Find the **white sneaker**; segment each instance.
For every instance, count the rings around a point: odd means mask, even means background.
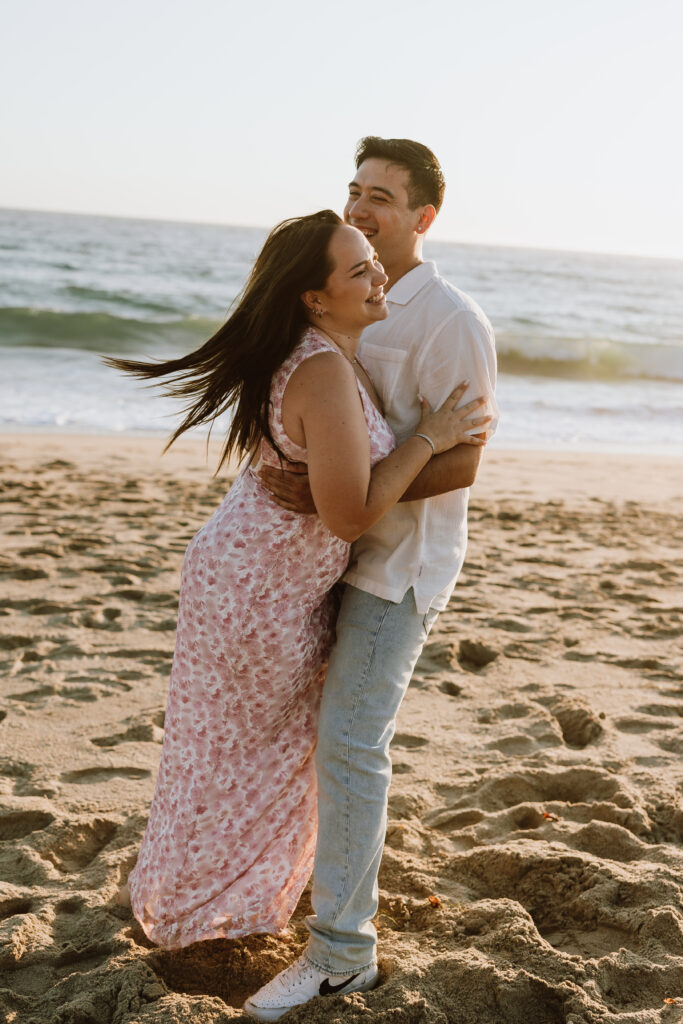
[[[361,972],[341,977],[320,972],[303,954],[298,960],[277,975],[244,1004],[244,1011],[260,1021],[277,1021],[290,1010],[305,1003],[318,996],[368,991],[376,986],[379,977],[377,965],[373,964]]]

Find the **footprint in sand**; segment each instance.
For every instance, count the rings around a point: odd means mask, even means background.
[[[33,904],[31,900],[20,897],[11,897],[0,900],[0,922],[15,916],[27,914],[32,910]]]
[[[143,662],[147,661],[152,662],[172,660],[173,654],[173,650],[166,650],[139,648],[121,649],[111,651],[112,657],[139,660]]]
[[[20,557],[45,556],[55,558],[63,557],[64,553],[64,548],[60,545],[42,545],[22,549],[19,553]]]
[[[565,744],[575,749],[583,749],[591,743],[597,741],[604,731],[600,721],[601,716],[594,713],[591,708],[574,699],[557,696],[542,698],[538,697],[537,702],[547,708],[557,721],[560,727]]]
[[[121,614],[121,609],[113,607],[105,607],[94,613],[89,611],[83,613],[77,617],[77,624],[91,629],[115,631],[119,632],[123,630],[123,626],[117,621]]]
[[[0,574],[11,579],[27,581],[41,579],[46,579],[50,576],[48,572],[40,568],[24,566],[20,567],[0,570]]]
[[[641,859],[645,856],[652,856],[654,847],[641,841],[628,830],[614,823],[594,821],[585,825],[572,834],[570,838],[566,840],[572,848],[604,859],[628,862]]]
[[[683,736],[678,735],[656,740],[656,742],[659,748],[667,752],[679,755],[683,753]]]
[[[427,745],[430,741],[426,738],[405,733],[396,733],[393,738],[392,743],[392,747],[407,749],[416,749]]]
[[[81,703],[94,703],[102,696],[112,695],[113,691],[99,690],[91,686],[64,686],[59,689],[59,697],[63,700],[67,702],[75,701]]]
[[[129,692],[133,687],[122,682],[115,682],[108,674],[106,684],[98,682],[98,678],[102,673],[98,671],[94,671],[89,674],[78,673],[66,676],[66,680],[70,684],[87,683],[89,691],[96,692],[102,691],[102,695],[107,696],[111,695],[112,691],[123,692]],[[70,685],[69,687],[60,689],[60,693],[68,694],[76,688]]]
[[[8,699],[25,702],[29,704],[40,702],[57,693],[56,687],[49,685],[45,685],[34,689],[18,693],[8,694]]]
[[[31,645],[34,641],[34,638],[20,635],[5,635],[0,637],[0,650],[6,650],[8,651],[15,650],[22,647]]]
[[[131,587],[125,587],[114,592],[114,596],[121,599],[135,601],[143,601],[145,597],[145,590],[141,588]]]
[[[556,747],[560,745],[560,740],[553,732],[546,730],[535,736],[520,734],[506,736],[492,741],[486,744],[488,749],[495,750],[512,757],[523,757],[531,754],[540,747]]]
[[[55,904],[55,911],[59,914],[71,914],[76,913],[86,906],[86,900],[81,896],[71,896]]]
[[[45,660],[45,655],[37,651],[29,649],[23,652],[21,659],[21,664],[36,663]]]
[[[531,705],[519,702],[507,703],[500,705],[495,709],[496,717],[502,720],[514,720],[524,718],[530,715],[534,709]]]
[[[40,852],[43,859],[47,860],[63,873],[70,873],[83,870],[89,866],[116,835],[119,827],[116,822],[103,818],[97,818],[84,822],[65,822],[51,830],[48,845],[43,844]]]
[[[439,686],[439,690],[445,694],[452,697],[459,697],[463,691],[463,687],[456,683],[450,680],[444,680]]]
[[[33,706],[37,709],[43,708],[50,698],[56,698],[64,702],[93,703],[103,697],[113,696],[122,691],[127,692],[132,688],[124,683],[114,683],[109,686],[92,686],[64,685],[57,687],[50,685],[46,685],[27,691],[8,694],[8,698]],[[90,681],[90,677],[75,676],[70,678],[72,683],[85,680]]]
[[[525,642],[508,643],[503,649],[504,656],[511,659],[518,659],[536,662],[542,661],[542,656],[527,645],[535,643],[544,642],[546,640],[528,640]]]
[[[520,768],[516,770],[507,770],[484,780],[459,787],[435,785],[436,792],[448,799],[452,810],[474,804],[491,813],[522,804],[548,804],[565,805],[566,811],[584,816],[599,804],[601,810],[600,817],[604,820],[605,813],[619,814],[623,818],[631,815],[636,819],[639,814],[635,807],[635,799],[616,776],[602,769],[585,766],[573,766],[568,768],[548,769]],[[617,824],[625,823],[615,818]]]
[[[540,748],[557,747],[562,745],[562,737],[556,721],[546,710],[523,702],[513,702],[482,709],[478,714],[477,719],[480,725],[487,727],[502,723],[499,728],[495,729],[493,738],[486,743],[487,749],[496,750],[511,756],[525,756]],[[505,722],[520,723],[506,729]]]
[[[457,831],[480,823],[485,817],[483,812],[474,808],[454,809],[438,809],[430,812],[423,818],[424,822],[428,827],[448,831]]]
[[[33,599],[22,602],[23,608],[29,615],[44,615],[61,613],[65,611],[65,606],[60,603],[43,599]]]
[[[157,622],[150,622],[147,624],[147,628],[154,631],[171,632],[175,632],[177,628],[177,618],[164,619]]]
[[[46,811],[27,809],[14,809],[12,810],[0,811],[0,842],[8,841],[22,838],[36,831],[44,829],[55,820],[54,815]]]
[[[635,716],[626,716],[616,719],[614,723],[616,728],[621,732],[629,734],[642,734],[659,729],[668,730],[676,727],[675,723],[668,719],[656,719],[652,717],[640,717]]]
[[[523,620],[517,618],[509,617],[507,618],[499,618],[489,619],[486,624],[492,628],[502,630],[507,632],[522,633],[528,633],[533,632],[534,627]]]
[[[70,550],[79,553],[94,548],[100,548],[106,545],[109,541],[97,535],[74,535],[70,541],[66,545]]]
[[[660,673],[662,676],[672,678],[679,678],[680,676],[676,669],[657,658],[629,657],[631,658],[609,658],[611,662],[619,667],[626,668],[630,668]]]
[[[91,741],[94,745],[101,747],[113,747],[128,742],[144,742],[163,743],[163,730],[152,722],[142,722],[131,726],[124,732],[106,736],[93,738]]]
[[[98,766],[61,773],[60,779],[64,782],[75,784],[90,784],[107,782],[114,778],[135,779],[147,778],[152,774],[149,770],[136,767],[109,768]]]
[[[498,651],[486,644],[480,641],[468,639],[464,639],[459,643],[457,659],[462,668],[470,672],[478,672],[496,659],[499,655]]]
[[[106,559],[107,558],[98,560],[97,564],[90,567],[92,571],[102,574],[109,574],[116,575],[133,573],[137,572],[141,563],[122,560]]]

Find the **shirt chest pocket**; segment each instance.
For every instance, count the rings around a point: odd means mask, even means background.
[[[370,343],[366,343],[361,346],[360,357],[361,361],[371,378],[377,390],[380,397],[385,405],[391,400],[400,382],[405,366],[408,355],[407,350],[386,347]]]

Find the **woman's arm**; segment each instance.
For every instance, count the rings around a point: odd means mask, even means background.
[[[424,438],[412,436],[371,470],[369,437],[355,374],[350,362],[334,353],[320,353],[303,362],[291,376],[282,401],[283,423],[291,439],[307,448],[310,489],[319,515],[329,529],[343,540],[353,541],[377,521],[397,502],[408,486],[432,456],[431,446]],[[419,428],[433,440],[437,454],[461,442],[480,446],[481,441],[465,432],[486,422],[486,418],[467,419],[482,403],[478,399],[459,409],[454,408],[465,387],[458,387],[435,414],[425,409]]]

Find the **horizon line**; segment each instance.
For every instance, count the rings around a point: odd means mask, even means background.
[[[592,256],[604,256],[631,259],[645,259],[668,262],[683,262],[683,255],[677,256],[639,252],[576,248],[535,244],[519,244],[470,241],[459,239],[433,238],[424,240],[440,244],[467,246],[483,248],[493,248]],[[233,227],[266,232],[270,231],[272,226],[232,222],[201,220],[145,215],[119,214],[85,211],[63,210],[17,206],[0,205],[0,211],[61,215],[119,220],[129,220],[153,223],[181,224],[225,228]]]

